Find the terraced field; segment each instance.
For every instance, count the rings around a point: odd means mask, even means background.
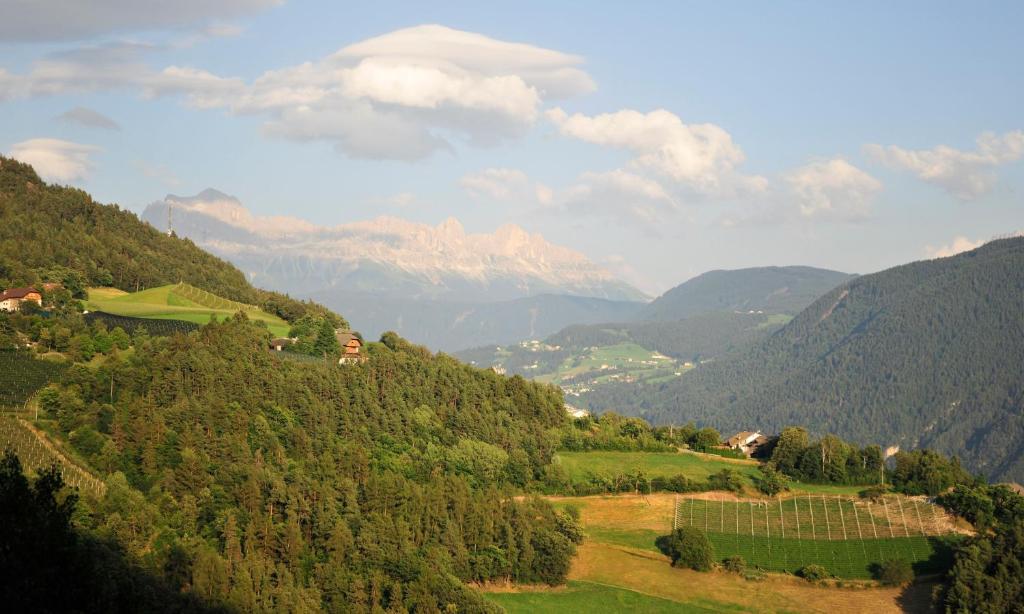
[[[183,283],[179,283],[145,290],[129,294],[110,288],[93,288],[89,290],[88,309],[116,315],[150,319],[161,319],[185,321],[201,325],[209,322],[211,318],[222,320],[240,311],[244,312],[250,319],[265,322],[272,333],[278,336],[286,336],[289,329],[287,322],[254,306],[232,301]]]

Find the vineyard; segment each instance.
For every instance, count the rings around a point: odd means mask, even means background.
[[[48,383],[59,378],[66,368],[66,363],[47,360],[36,359],[31,353],[23,351],[0,351],[0,408],[21,408],[33,394]]]
[[[138,327],[144,327],[148,334],[152,336],[171,336],[179,333],[186,334],[201,327],[197,323],[180,320],[166,319],[148,319],[117,315],[99,311],[84,314],[85,321],[90,325],[98,321],[102,322],[109,330],[119,327],[132,335]]]
[[[169,320],[190,322],[201,326],[213,320],[221,321],[243,311],[251,320],[264,322],[274,335],[285,336],[290,328],[289,324],[279,317],[263,311],[257,307],[224,298],[185,283],[179,283],[152,288],[129,294],[110,288],[90,288],[87,306],[90,311],[151,320]]]
[[[58,466],[65,483],[95,498],[100,498],[105,494],[106,485],[87,470],[78,465],[61,452],[49,441],[45,435],[23,419],[12,416],[1,416],[0,421],[0,446],[5,450],[10,450],[17,454],[25,471],[38,472],[54,465]]]
[[[250,312],[255,312],[260,310],[255,306],[223,298],[209,292],[184,283],[179,283],[173,287],[172,294],[183,297],[196,304],[214,309],[235,312],[239,311]]]
[[[715,501],[699,499],[681,499],[675,509],[674,526],[694,526],[705,531],[714,547],[716,558],[722,559],[734,555],[742,556],[748,564],[772,571],[793,572],[808,564],[822,565],[836,576],[846,578],[870,578],[873,564],[892,558],[902,558],[911,562],[919,573],[942,571],[948,563],[941,537],[951,533],[950,519],[936,506],[916,499],[899,496],[887,496],[876,502],[815,495],[760,501]]]

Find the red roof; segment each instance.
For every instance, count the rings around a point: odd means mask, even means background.
[[[7,290],[2,294],[0,294],[0,300],[11,299],[22,299],[31,293],[39,293],[35,288],[29,287],[25,287],[21,288],[12,288]]]

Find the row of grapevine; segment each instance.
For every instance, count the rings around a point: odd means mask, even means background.
[[[21,408],[35,392],[50,382],[57,380],[67,367],[67,363],[60,361],[44,360],[35,358],[31,352],[20,350],[16,351],[0,351],[0,408]]]
[[[871,578],[873,565],[890,558],[905,558],[921,572],[940,571],[946,562],[941,536],[947,533],[948,519],[936,506],[908,497],[885,497],[876,502],[837,497],[799,496],[759,501],[716,501],[693,498],[682,498],[675,507],[674,526],[693,526],[706,532],[719,558],[740,554],[749,564],[768,570],[794,572],[806,565],[818,563],[841,578]]]
[[[216,295],[209,292],[184,283],[178,283],[174,289],[174,293],[202,306],[209,307],[215,309],[235,311],[254,311],[258,309],[256,306],[230,300]]]
[[[18,455],[23,467],[27,471],[38,472],[54,465],[58,466],[65,483],[95,498],[100,498],[106,493],[106,484],[88,471],[75,463],[51,444],[43,433],[21,418],[8,415],[0,417],[0,448],[12,451]]]
[[[182,320],[141,318],[111,314],[100,311],[85,314],[84,319],[90,326],[93,322],[100,321],[110,330],[119,327],[132,335],[138,328],[143,327],[152,336],[171,336],[179,333],[186,334],[199,328],[199,324]]]

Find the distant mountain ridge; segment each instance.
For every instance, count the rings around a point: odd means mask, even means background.
[[[757,312],[795,314],[826,292],[856,276],[835,271],[805,266],[773,266],[710,271],[693,278],[666,292],[644,308],[638,318],[650,321],[672,321],[706,313],[721,312]]]
[[[789,321],[791,316],[840,283],[855,276],[833,271],[800,266],[711,271],[682,283],[646,305],[637,304],[632,311],[623,311],[619,320],[578,321],[547,337],[531,336],[534,340],[543,338],[543,343],[502,344],[472,348],[456,353],[459,358],[481,366],[496,366],[514,374],[573,382],[565,391],[570,394],[580,393],[594,410],[621,409],[614,405],[600,405],[600,399],[610,396],[617,399],[619,389],[629,390],[644,382],[662,381],[683,375],[683,370],[662,365],[644,372],[621,368],[617,378],[608,377],[612,372],[597,371],[588,378],[569,376],[605,348],[621,348],[627,344],[680,361],[685,366],[711,361],[767,337]],[[639,352],[632,350],[635,360],[644,361]],[[620,408],[629,411],[630,405]]]
[[[391,217],[321,227],[290,216],[254,216],[237,199],[210,188],[192,197],[171,195],[146,207],[143,218],[159,229],[166,230],[169,216],[174,232],[235,263],[247,273],[252,281],[296,293],[324,292],[333,288],[396,298],[435,299],[453,301],[493,302],[546,294],[561,294],[624,301],[645,300],[644,294],[592,262],[578,252],[552,243],[513,224],[501,226],[492,234],[468,234],[454,217],[434,227]]]
[[[660,423],[694,420],[724,429],[757,428],[774,431],[789,425],[806,425],[817,432],[831,432],[855,441],[912,448],[925,447],[960,456],[968,468],[999,480],[1024,480],[1024,282],[1024,237],[994,241],[974,250],[946,258],[912,263],[853,279],[821,297],[780,330],[752,348],[718,360],[665,385],[629,390],[603,401],[616,407],[628,407]]]

